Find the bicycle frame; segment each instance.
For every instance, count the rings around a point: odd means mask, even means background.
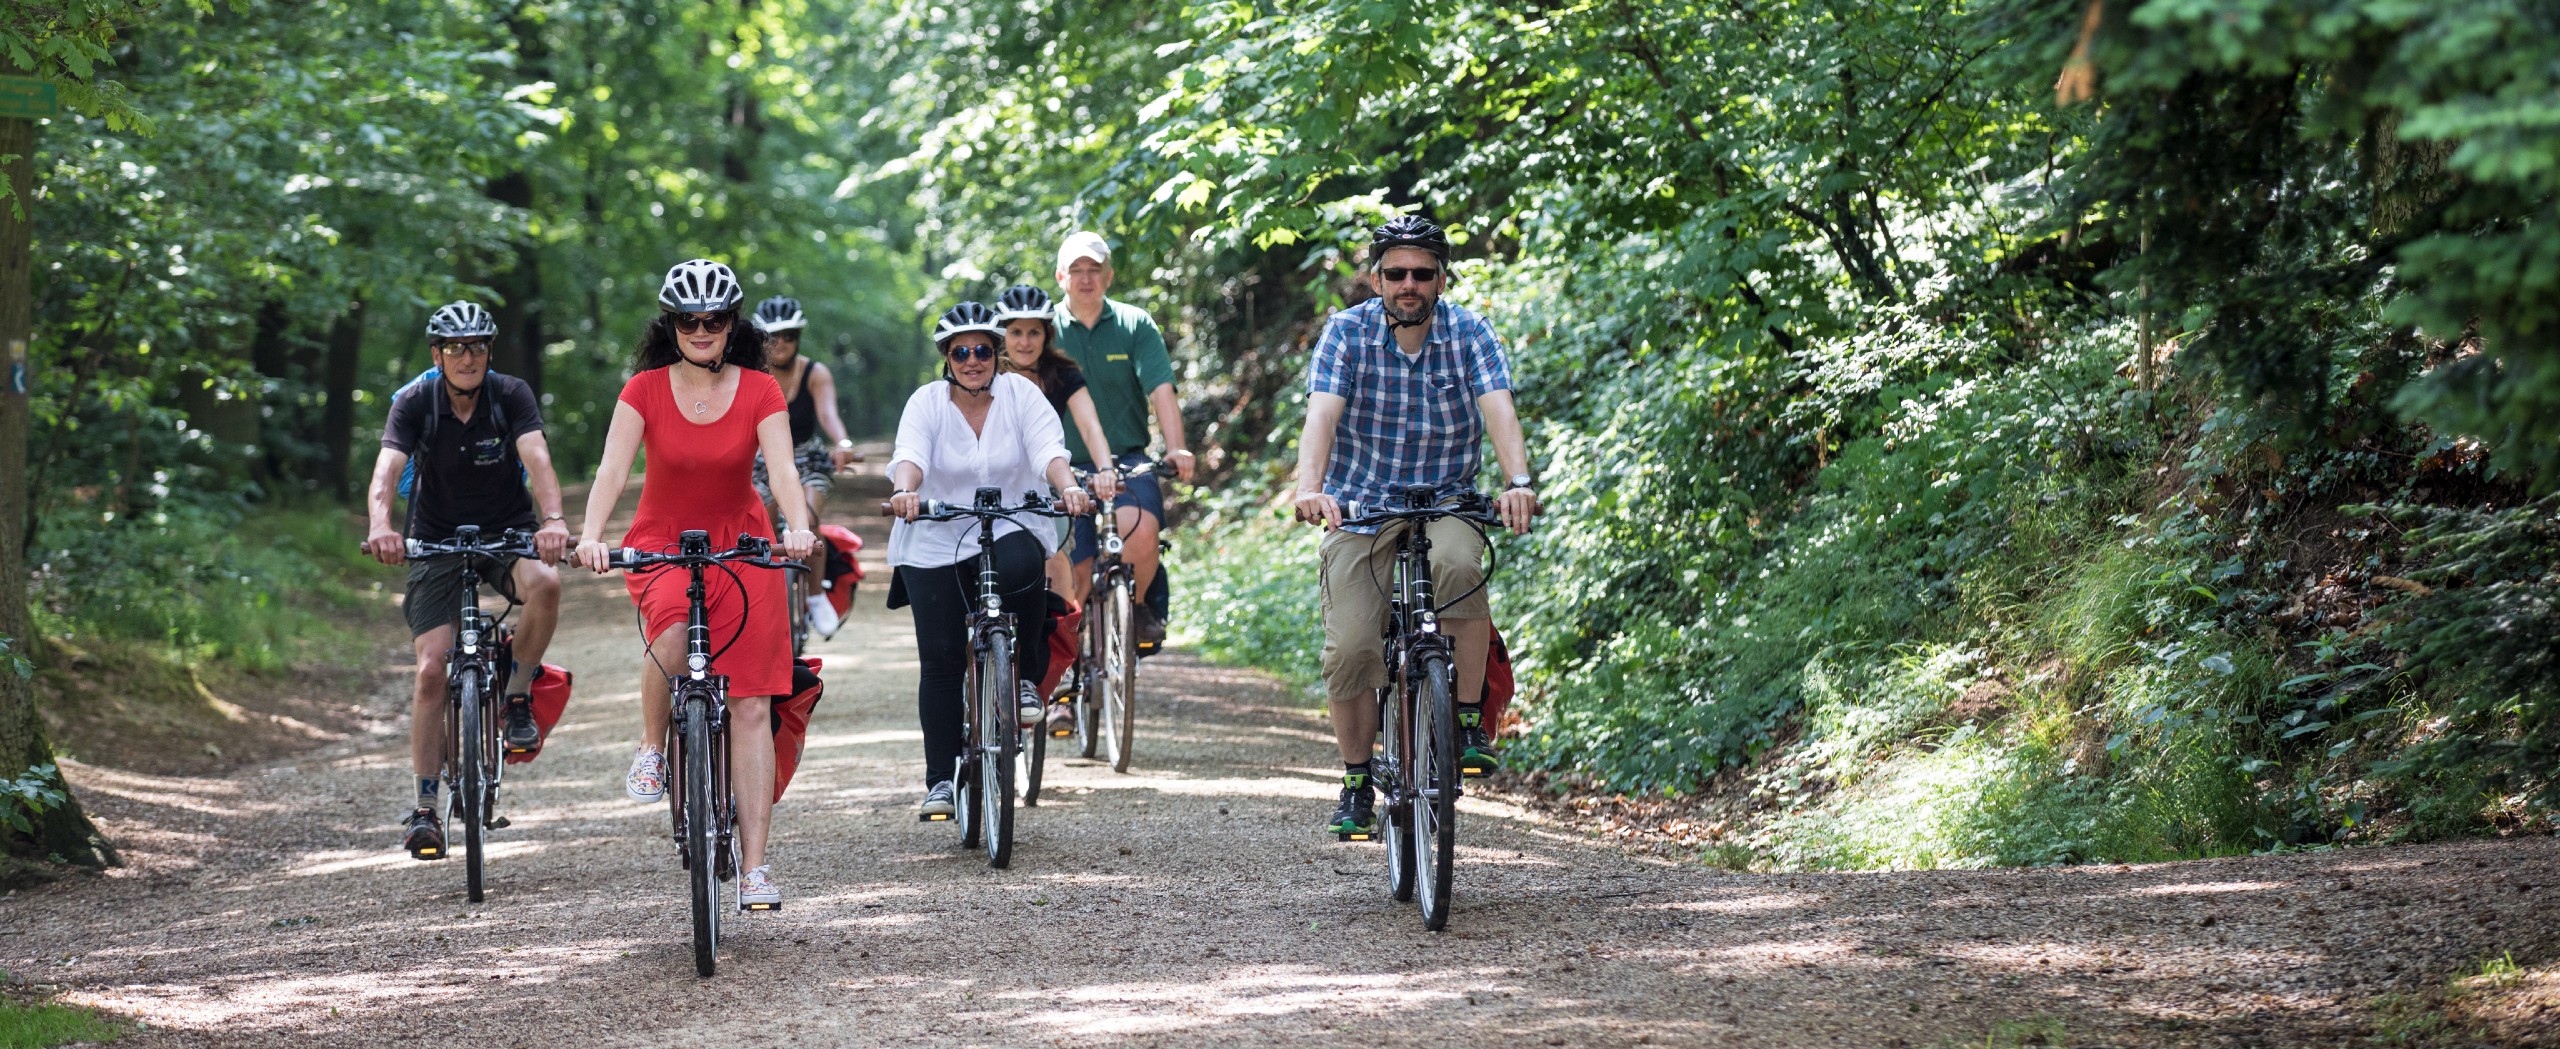
[[[729,778],[727,676],[708,672],[712,656],[704,574],[707,566],[697,562],[688,564],[688,592],[687,645],[684,671],[671,675],[669,737],[662,742],[662,753],[673,756],[682,753],[676,741],[681,739],[699,702],[700,716],[708,718],[712,793],[718,807],[711,815],[714,856],[688,858],[693,862],[710,862],[721,881],[734,876],[736,802]],[[681,851],[689,825],[681,790],[667,790],[672,818],[672,836]],[[701,541],[701,550],[694,550],[690,532],[681,551],[686,554],[708,553],[707,537]],[[679,780],[680,772],[671,760],[669,781]]]
[[[1382,641],[1391,684],[1379,694],[1381,724],[1388,723],[1383,705],[1398,702],[1402,716],[1391,722],[1410,735],[1419,722],[1411,683],[1426,657],[1433,654],[1454,661],[1454,646],[1450,639],[1439,631],[1430,566],[1431,542],[1427,534],[1427,520],[1416,521],[1399,540],[1398,556],[1393,569],[1387,623]],[[1396,748],[1390,747],[1374,760],[1373,777],[1379,785],[1381,803],[1400,812],[1422,796],[1395,761]],[[1402,752],[1413,753],[1412,741],[1407,740]],[[1353,840],[1365,840],[1367,835],[1352,835]]]

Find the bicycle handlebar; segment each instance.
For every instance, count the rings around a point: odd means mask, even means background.
[[[1505,524],[1499,516],[1487,509],[1463,506],[1439,506],[1417,507],[1395,510],[1374,510],[1356,502],[1344,503],[1341,524],[1347,527],[1381,525],[1402,520],[1418,521],[1444,517],[1457,518],[1497,527]]]
[[[464,541],[460,540],[434,541],[411,538],[404,541],[406,560],[424,560],[448,557],[471,556],[496,556],[537,557],[528,534],[516,529],[509,529],[494,540]]]
[[[706,553],[676,553],[648,552],[629,547],[608,551],[608,567],[634,571],[646,571],[660,567],[701,565],[706,566],[733,563],[756,567],[807,572],[810,566],[800,560],[774,557],[770,540],[742,533],[737,547],[729,550]]]
[[[1027,495],[1023,503],[1013,507],[984,507],[943,502],[938,500],[922,500],[915,521],[944,521],[985,518],[990,519],[1006,519],[1015,514],[1024,513],[1053,517],[1070,517],[1075,516],[1034,495]],[[894,516],[889,502],[881,502],[879,506],[883,514]]]

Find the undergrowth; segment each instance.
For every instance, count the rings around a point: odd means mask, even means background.
[[[190,665],[211,661],[242,670],[273,672],[310,659],[340,660],[346,614],[361,607],[352,581],[384,571],[360,554],[357,522],[335,507],[233,509],[174,501],[150,517],[106,521],[49,519],[30,552],[32,612],[40,635],[74,641],[140,642],[166,661]]]

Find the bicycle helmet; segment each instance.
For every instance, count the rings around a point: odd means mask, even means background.
[[[793,298],[777,296],[763,301],[756,308],[750,321],[761,333],[772,334],[789,331],[794,332],[804,329],[807,323],[799,303]]]
[[[1017,284],[1006,289],[1000,296],[996,311],[995,321],[1001,325],[1020,318],[1030,318],[1045,321],[1053,321],[1053,302],[1046,293],[1035,287],[1024,284]]]
[[[693,259],[679,264],[669,270],[663,282],[659,299],[662,309],[673,312],[715,313],[734,309],[743,298],[743,293],[734,273],[727,265],[705,259]]]
[[[964,301],[950,308],[940,318],[933,335],[933,340],[938,351],[945,350],[951,337],[973,331],[987,333],[994,337],[1000,346],[1003,337],[1002,324],[995,310],[975,301]]]
[[[474,302],[457,301],[436,309],[426,324],[426,334],[431,339],[447,339],[493,337],[497,330],[493,316],[484,308]]]
[[[1370,262],[1373,267],[1379,264],[1388,250],[1399,247],[1412,247],[1428,251],[1445,264],[1449,259],[1450,247],[1443,229],[1437,224],[1419,215],[1409,214],[1396,217],[1374,229],[1370,249]]]

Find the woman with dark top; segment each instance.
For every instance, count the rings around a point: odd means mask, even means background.
[[[1025,726],[1036,723],[1042,711],[1037,688],[1049,661],[1042,564],[1058,544],[1057,533],[1040,517],[1000,521],[992,549],[981,549],[976,520],[916,521],[926,499],[967,506],[981,487],[998,487],[1007,497],[1046,486],[1056,491],[1063,511],[1078,514],[1090,511],[1090,498],[1072,479],[1057,415],[1032,380],[998,371],[1000,327],[991,308],[965,301],[943,314],[935,334],[947,377],[918,388],[902,410],[889,472],[893,485],[888,560],[896,572],[889,603],[911,605],[919,658],[918,710],[924,741],[926,794],[919,808],[919,818],[949,817],[954,811],[953,775],[965,741],[963,685],[969,656],[966,620],[976,595],[979,557],[992,558],[1005,608],[1018,612],[1017,671],[1022,687],[1018,715]]]
[[[737,316],[740,288],[729,266],[697,258],[672,269],[661,288],[661,311],[643,331],[634,370],[614,409],[583,524],[577,560],[599,574],[610,569],[603,535],[642,448],[649,466],[636,518],[621,545],[650,552],[672,551],[684,530],[706,530],[715,550],[734,549],[738,535],[772,536],[772,524],[750,481],[755,454],[787,461],[790,448],[786,401],[766,365],[762,337]],[[773,801],[774,757],[771,702],[791,693],[793,666],[785,617],[785,587],[779,571],[705,574],[706,605],[712,637],[725,645],[714,670],[728,678],[730,766],[743,875],[738,886],[739,906],[780,903],[765,857]],[[679,572],[626,575],[626,587],[645,618],[646,655],[641,663],[643,734],[625,782],[633,799],[652,803],[664,797],[671,696],[667,669],[685,666],[688,588]],[[772,479],[789,526],[778,540],[785,557],[806,558],[817,541],[795,470]]]
[[[785,393],[794,460],[813,524],[821,520],[833,474],[857,458],[839,413],[834,381],[828,367],[798,353],[806,319],[798,301],[778,295],[757,305],[750,322],[765,339],[767,367]],[[812,593],[795,615],[806,615],[815,634],[832,637],[839,624],[833,607],[822,593]],[[752,481],[769,514],[778,514],[764,457],[757,454]],[[811,579],[824,579],[823,547],[811,555]]]

